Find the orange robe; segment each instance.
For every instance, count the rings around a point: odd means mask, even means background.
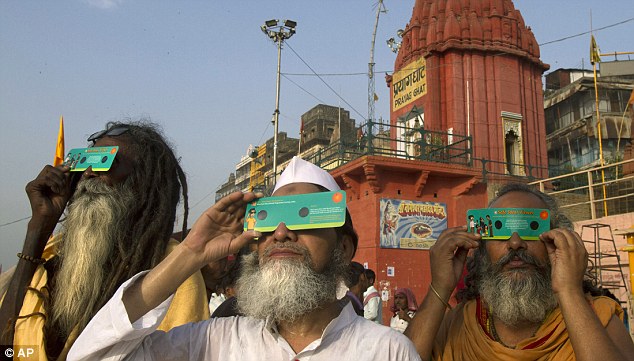
[[[16,323],[14,337],[14,348],[21,347],[34,349],[34,353],[28,358],[13,357],[16,359],[30,361],[48,361],[45,350],[44,327],[46,312],[43,297],[32,290],[27,290],[19,316],[31,315],[24,318],[19,318]],[[159,327],[160,330],[166,331],[174,327],[191,322],[201,321],[209,318],[206,290],[201,273],[197,272],[185,281],[177,290],[167,314]],[[43,265],[39,265],[35,272],[29,287],[48,295],[47,284],[47,272]],[[60,237],[52,237],[46,245],[42,258],[48,260],[56,255]],[[76,328],[68,338],[58,360],[64,360],[74,341],[80,335]],[[179,243],[171,238],[168,245],[166,254],[170,253]]]
[[[489,336],[482,325],[483,316],[477,300],[471,300],[458,306],[446,315],[437,336],[432,353],[432,360],[450,360],[454,361],[469,360],[512,360],[516,361],[541,360],[576,360],[561,311],[558,307],[550,313],[533,336],[517,344],[515,349],[507,348]],[[623,310],[616,301],[606,297],[596,297],[588,300],[604,328],[608,323],[614,314],[623,320]]]

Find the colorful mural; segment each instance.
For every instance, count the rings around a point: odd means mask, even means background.
[[[443,230],[447,229],[447,212],[446,205],[442,203],[392,199],[380,199],[380,244],[381,248],[421,249],[429,249]]]

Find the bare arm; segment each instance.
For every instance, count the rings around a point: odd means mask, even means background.
[[[552,267],[552,283],[553,291],[557,297],[577,360],[589,360],[596,359],[596,355],[601,355],[601,360],[634,360],[634,345],[622,322],[614,315],[606,327],[604,327],[585,298],[582,287],[583,278],[587,263],[588,254],[579,235],[572,231],[565,229],[554,229],[539,236],[547,248]]]
[[[467,232],[465,227],[449,228],[443,232],[430,250],[430,259],[432,278],[431,284],[438,293],[440,298],[430,289],[427,294],[422,304],[409,324],[404,334],[412,340],[422,360],[430,359],[435,338],[444,318],[446,305],[443,301],[447,303],[462,273],[469,249],[478,248],[480,236]]]
[[[26,189],[32,209],[32,217],[28,224],[25,240],[21,253],[26,256],[40,259],[46,244],[64,210],[71,193],[70,188],[70,176],[68,167],[61,166],[53,167],[49,165],[45,167],[35,179],[27,184]],[[14,275],[10,282],[3,302],[0,308],[0,325],[8,328],[2,332],[2,344],[13,344],[14,322],[20,312],[27,288],[39,264],[23,259],[19,259]]]
[[[130,286],[123,294],[123,300],[130,322],[133,323],[146,313],[153,309],[175,292],[179,285],[190,276],[207,264],[218,260],[236,252],[260,234],[256,231],[242,232],[244,212],[246,204],[258,197],[252,193],[235,192],[219,201],[205,212],[195,223],[184,241],[158,265],[153,269],[141,280]]]

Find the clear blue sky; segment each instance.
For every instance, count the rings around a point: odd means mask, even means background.
[[[297,34],[290,39],[282,57],[282,73],[311,74],[301,58],[318,73],[335,75],[322,77],[353,109],[342,101],[316,77],[293,75],[282,77],[280,129],[297,138],[300,115],[320,102],[344,106],[358,122],[367,115],[367,68],[376,2],[355,0],[293,1],[232,1],[64,0],[60,1],[0,0],[0,142],[4,150],[1,158],[0,225],[30,216],[30,209],[24,188],[53,157],[60,114],[65,118],[66,149],[85,146],[88,135],[102,128],[107,121],[130,117],[146,116],[161,124],[180,156],[189,179],[191,205],[190,224],[213,202],[214,192],[226,179],[250,144],[259,145],[274,134],[271,119],[275,101],[275,76],[277,57],[275,45],[259,30],[264,21],[272,18],[297,20]],[[516,0],[515,5],[535,34],[539,44],[589,31],[591,11],[594,29],[634,18],[634,9],[631,0],[602,1]],[[415,0],[386,0],[387,13],[381,15],[375,53],[377,117],[389,118],[389,97],[382,72],[392,72],[395,56],[384,43],[409,21]],[[542,60],[554,69],[582,67],[582,58],[588,68],[589,34],[541,46]],[[634,51],[634,20],[595,33],[601,51]],[[23,241],[27,220],[0,227],[0,262],[4,269],[15,264]]]

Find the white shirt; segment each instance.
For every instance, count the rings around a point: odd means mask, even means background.
[[[212,293],[209,303],[209,311],[211,316],[217,308],[226,300],[226,296],[223,294],[217,295],[216,293]]]
[[[363,295],[364,297],[364,304],[366,297],[374,292],[378,294],[374,297],[370,298],[364,306],[364,317],[369,320],[381,325],[382,325],[382,301],[379,294],[375,287],[371,284]]]
[[[168,332],[156,331],[169,306],[172,296],[131,325],[122,300],[123,291],[140,276],[142,272],[123,284],[108,303],[98,312],[75,342],[66,360],[219,360],[308,360],[312,361],[327,360],[421,360],[413,344],[404,336],[386,327],[382,327],[356,315],[351,305],[347,304],[338,316],[329,323],[321,337],[296,354],[284,338],[280,336],[273,322],[245,317],[216,318],[196,323],[187,324],[173,329]]]
[[[408,325],[408,321],[403,320],[396,314],[391,318],[390,327],[395,330],[401,333],[403,333],[407,327]],[[407,313],[410,318],[413,318],[415,314],[416,313],[412,311],[408,311]]]

